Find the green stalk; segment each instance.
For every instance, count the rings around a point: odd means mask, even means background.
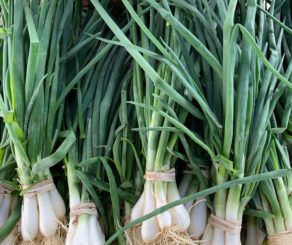
[[[71,208],[76,205],[80,202],[80,194],[79,190],[78,181],[74,166],[71,158],[73,157],[68,157],[68,159],[65,159],[67,174],[67,178],[69,190],[69,194],[70,208]]]
[[[225,190],[220,190],[215,194],[214,199],[215,215],[221,218],[225,218],[226,206],[227,191]],[[226,182],[226,178],[225,176],[226,174],[224,170],[223,171],[219,171],[224,168],[220,167],[222,168],[219,167],[219,169],[216,174],[216,183],[220,185]],[[216,162],[215,164],[217,164]]]
[[[288,230],[292,228],[292,212],[289,201],[286,188],[282,179],[280,178],[274,180],[276,190],[278,199],[283,215],[284,219],[285,217],[285,222],[286,230]]]
[[[246,147],[248,135],[245,134],[248,133],[247,126],[247,113],[249,81],[250,77],[248,71],[251,64],[252,56],[252,51],[251,47],[245,39],[242,49],[241,64],[239,74],[239,80],[237,86],[237,94],[235,102],[235,124],[234,147],[234,168],[238,173],[239,178],[244,176],[245,166],[245,157]],[[228,196],[226,206],[226,219],[232,221],[241,220],[241,217],[239,217],[239,211],[242,187],[238,186],[230,190]],[[249,0],[247,4],[247,13],[245,26],[249,32],[254,33],[254,23],[256,12],[256,0]],[[233,74],[233,71],[230,72]]]
[[[234,24],[234,17],[237,1],[235,0],[230,2],[227,13],[223,28],[224,39],[223,40],[223,92],[223,105],[225,117],[224,126],[223,154],[223,155],[228,158],[230,154],[231,146],[233,138],[233,131],[234,109],[234,87],[233,83],[234,65],[234,44],[235,40],[232,40],[232,32]],[[226,191],[223,190],[215,194],[215,212],[218,217],[224,218],[226,214],[225,213],[225,206],[227,195]],[[224,166],[219,166],[216,175],[216,181],[219,185],[226,181],[226,170]],[[229,51],[231,46],[231,52]]]
[[[24,163],[21,156],[20,155],[18,150],[15,146],[14,148],[14,152],[15,156],[14,155],[17,165],[17,171],[22,184],[25,185],[30,185],[31,183],[30,173],[28,168],[27,167]]]
[[[271,181],[266,181],[261,183],[260,183],[259,187],[260,195],[264,203],[262,204],[265,208],[268,205],[270,208],[275,218],[272,221],[271,219],[268,221],[273,222],[274,222],[275,225],[274,230],[275,228],[275,232],[282,232],[286,230],[283,215],[281,209],[276,196],[275,190],[272,190],[271,185],[272,185]]]
[[[265,224],[267,231],[268,234],[274,234],[276,232],[275,227],[273,220],[269,219],[270,218],[266,218],[265,219],[264,218]],[[260,193],[262,203],[263,207],[263,208],[265,211],[270,212],[271,211],[269,206],[269,202],[267,200],[264,196],[264,195]]]
[[[230,53],[230,47],[232,51],[234,48],[234,40],[232,40],[232,32],[234,24],[234,17],[237,1],[238,0],[232,0],[229,5],[226,17],[224,22],[223,31],[224,36],[223,41],[223,82],[224,80],[223,87],[223,101],[225,118],[224,125],[224,137],[223,152],[224,156],[228,158],[230,154],[230,150],[232,142],[233,136],[234,107],[234,83],[233,79],[234,69],[234,51]]]

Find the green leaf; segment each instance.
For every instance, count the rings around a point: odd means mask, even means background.
[[[123,138],[120,140],[125,141],[131,146],[132,151],[133,151],[137,166],[138,166],[138,168],[141,178],[143,178],[144,174],[144,173],[141,161],[138,153],[134,145],[129,139]]]
[[[272,219],[276,217],[271,213],[265,211],[252,209],[246,209],[244,212],[245,215],[251,216],[263,219]]]
[[[14,190],[18,190],[19,188],[19,186],[12,182],[8,180],[2,179],[0,180],[0,184],[2,184],[6,185],[12,189]]]
[[[172,15],[172,13],[163,8],[154,0],[147,0],[148,3],[156,9],[165,20],[170,23],[172,27],[186,39],[203,58],[207,61],[217,74],[220,78],[222,78],[223,72],[222,66],[219,62],[214,56],[203,44],[198,38],[194,35],[178,20]]]
[[[6,165],[0,167],[0,174],[3,173],[13,171],[15,171],[16,167],[16,166],[15,162],[11,162],[13,163],[4,164]]]
[[[113,216],[115,228],[117,231],[120,227],[120,221],[121,223],[120,216],[120,205],[115,178],[111,169],[106,159],[104,158],[100,158],[101,162],[102,162],[107,174],[109,182],[111,199],[112,204]],[[125,245],[126,243],[123,235],[121,234],[119,237],[119,244]]]
[[[290,89],[292,89],[292,83],[290,82],[273,67],[262,52],[260,48],[256,43],[252,36],[250,34],[246,29],[245,27],[239,24],[237,24],[237,25],[241,31],[244,37],[253,48],[257,56],[263,63],[272,73],[275,77],[276,77],[282,82]]]
[[[75,135],[72,131],[62,143],[59,147],[54,153],[47,157],[42,159],[35,164],[34,165],[32,171],[32,175],[36,175],[37,174],[41,171],[48,169],[56,164],[62,160],[68,152],[74,143],[76,139]]]
[[[137,202],[139,198],[137,196],[123,190],[119,188],[118,187],[117,192],[121,199],[128,202],[133,205]],[[109,184],[103,181],[98,179],[93,179],[92,177],[91,181],[92,185],[99,189],[100,190],[107,191],[105,192],[110,192],[110,189]]]
[[[280,21],[267,11],[263,8],[261,6],[257,5],[257,8],[264,13],[270,18],[277,24],[285,30],[288,34],[292,35],[292,29],[290,28],[282,22]]]
[[[133,128],[130,130],[137,131],[145,132],[152,131],[160,131],[175,132],[177,133],[182,132],[174,127],[159,126],[157,127],[145,127],[137,128]]]
[[[218,163],[223,165],[226,170],[227,168],[227,170],[232,172],[236,172],[236,171],[233,167],[233,162],[222,155],[220,153],[218,156],[217,154],[213,160],[214,161]]]

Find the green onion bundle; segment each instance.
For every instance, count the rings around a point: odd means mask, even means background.
[[[102,27],[102,22],[97,15],[93,14],[86,23],[85,29],[78,38],[76,46],[71,49],[76,53],[71,62],[75,64],[75,68],[70,67],[68,73],[72,74],[67,86],[76,88],[76,90],[71,90],[67,97],[66,103],[71,105],[65,111],[66,118],[64,127],[68,130],[74,131],[77,138],[75,143],[68,153],[65,159],[69,189],[70,217],[69,228],[65,244],[104,244],[105,240],[105,234],[111,229],[105,208],[101,199],[103,194],[99,191],[95,191],[94,187],[104,181],[104,179],[108,179],[110,183],[110,190],[114,208],[112,213],[114,220],[114,228],[118,228],[120,218],[119,201],[117,194],[112,191],[116,188],[114,176],[110,166],[110,157],[112,157],[112,149],[114,142],[115,131],[117,127],[118,119],[118,113],[120,102],[120,96],[123,85],[129,78],[127,71],[129,67],[129,60],[124,49],[112,45],[108,39],[111,39],[111,34],[108,34],[106,28]],[[108,40],[109,43],[105,44],[97,39]],[[123,244],[123,237],[120,237],[120,243]],[[79,39],[84,45],[81,49]],[[91,27],[92,23],[96,23],[95,28]],[[99,222],[102,221],[103,231]],[[85,57],[84,52],[88,54]],[[70,56],[66,59],[70,60]],[[100,221],[98,218],[100,213]]]
[[[175,173],[173,169],[175,158],[167,149],[172,150],[176,145],[178,135],[169,127],[170,123],[159,114],[156,110],[160,110],[166,114],[171,113],[177,114],[181,121],[186,120],[187,110],[176,105],[175,101],[171,96],[178,95],[180,100],[187,104],[187,100],[180,94],[177,91],[183,92],[175,82],[177,78],[176,73],[176,67],[183,66],[179,60],[180,52],[180,47],[171,37],[171,30],[166,28],[165,35],[165,42],[168,48],[174,49],[176,53],[173,52],[174,59],[180,64],[167,64],[152,59],[157,72],[149,65],[152,61],[148,61],[147,58],[143,58],[135,49],[138,33],[136,28],[131,29],[133,44],[131,44],[128,38],[122,33],[120,29],[115,29],[113,21],[101,8],[98,2],[95,0],[94,5],[111,29],[118,37],[130,54],[136,59],[137,63],[134,68],[133,92],[134,100],[133,104],[136,106],[137,119],[140,132],[141,143],[146,156],[146,169],[144,190],[139,200],[132,210],[130,221],[148,213],[170,202],[180,198],[175,181]],[[173,239],[171,231],[176,232],[186,241],[190,242],[188,237],[183,236],[183,232],[187,231],[190,220],[189,215],[186,209],[183,205],[179,206],[164,212],[155,217],[143,222],[140,228],[135,227],[133,238],[135,242],[157,242],[161,239]],[[156,38],[152,35],[147,36],[142,32],[145,37],[145,45],[144,49],[150,45],[146,42],[154,41],[158,48],[164,52],[168,59],[171,57],[163,46],[157,42]],[[145,73],[146,77],[144,77],[140,67],[139,59],[148,64],[149,70],[145,69]],[[156,78],[161,80],[161,86],[151,82],[152,77],[148,78],[149,72],[154,74]],[[138,20],[147,32],[147,28],[143,22],[137,15],[133,15],[135,22]],[[132,7],[128,4],[127,9],[133,14]],[[150,29],[153,33],[155,29],[154,21]],[[160,28],[164,28],[165,22],[161,21]],[[168,89],[168,95],[163,90],[164,86]]]
[[[46,1],[29,1],[1,1],[1,8],[4,26],[7,34],[3,40],[2,51],[2,58],[3,74],[2,81],[3,95],[0,99],[0,107],[12,146],[12,150],[17,166],[18,177],[22,188],[23,200],[21,227],[22,238],[26,241],[33,241],[39,233],[48,238],[54,236],[59,226],[59,221],[65,218],[65,205],[53,182],[49,168],[61,160],[76,138],[70,132],[64,141],[58,146],[58,142],[63,114],[63,105],[55,103],[64,86],[62,82],[65,75],[63,68],[59,61],[62,48],[66,48],[68,40],[63,35],[63,31],[68,23],[72,2]]]

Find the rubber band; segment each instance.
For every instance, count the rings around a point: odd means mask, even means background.
[[[23,188],[24,192],[23,196],[26,197],[31,197],[40,193],[44,193],[55,189],[56,187],[54,183],[52,178],[49,178],[41,182],[31,185],[24,185]]]
[[[144,176],[144,179],[154,181],[172,182],[174,182],[176,181],[175,176],[175,170],[173,167],[172,169],[165,171],[161,172],[149,171],[146,170],[146,172]]]
[[[288,231],[278,232],[268,236],[268,244],[271,245],[291,245],[292,243],[292,230],[286,230]]]
[[[98,216],[97,210],[95,204],[91,202],[87,202],[85,203],[80,203],[77,205],[71,208],[70,209],[70,217],[73,218],[77,217],[83,214],[87,214],[95,216]]]
[[[239,220],[235,222],[228,221],[224,219],[218,217],[212,214],[211,214],[209,218],[208,223],[214,227],[219,229],[225,232],[232,233],[240,233],[242,227],[241,226],[242,221],[240,220]]]

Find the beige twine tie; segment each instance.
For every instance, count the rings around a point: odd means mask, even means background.
[[[268,237],[268,244],[271,245],[291,245],[292,243],[292,230],[287,230],[289,231],[286,231],[275,233],[269,236]]]
[[[231,222],[224,219],[218,217],[212,214],[211,214],[209,218],[208,223],[210,224],[214,227],[219,229],[225,232],[232,233],[240,233],[241,229],[241,225],[242,221],[240,220],[239,220],[235,222]]]
[[[0,192],[1,190],[0,195],[5,195],[10,194],[13,190],[14,189],[9,186],[5,184],[0,184]]]
[[[55,189],[56,187],[54,183],[52,178],[48,178],[48,179],[32,185],[23,185],[24,194],[22,195],[25,197],[31,197],[40,193],[42,193],[50,191]]]
[[[175,169],[173,168],[171,169],[166,171],[160,172],[148,171],[146,170],[144,177],[145,180],[157,181],[170,182],[175,182]]]
[[[73,222],[75,222],[79,216],[83,214],[87,214],[95,216],[98,216],[97,210],[95,204],[91,202],[87,202],[85,203],[80,203],[75,206],[74,205],[71,209],[70,207],[70,218],[74,219],[73,220]]]

